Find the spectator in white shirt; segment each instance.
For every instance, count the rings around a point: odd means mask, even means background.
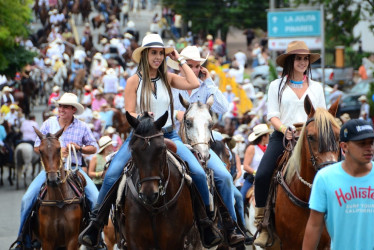
[[[22,141],[24,142],[28,142],[32,143],[33,146],[37,136],[33,127],[39,129],[39,125],[38,124],[35,120],[35,116],[34,114],[30,114],[29,117],[29,119],[25,119],[22,123],[20,129],[21,134],[22,132]]]
[[[237,50],[239,51],[235,53],[234,56],[234,57],[238,64],[244,67],[245,67],[245,66],[247,62],[247,57],[245,53],[240,50]]]
[[[228,71],[229,76],[235,78],[236,83],[241,84],[243,83],[244,71],[244,66],[240,65],[237,61],[233,61],[232,64],[232,68],[230,68],[229,73]]]

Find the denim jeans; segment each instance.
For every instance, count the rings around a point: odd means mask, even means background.
[[[164,137],[173,140],[177,147],[177,153],[182,159],[188,163],[192,178],[195,184],[201,195],[205,205],[208,206],[209,204],[209,190],[208,190],[206,174],[195,157],[189,149],[185,146],[176,132],[172,130],[172,132],[164,134]],[[131,133],[114,157],[108,169],[104,179],[103,184],[99,193],[99,196],[97,202],[99,206],[102,203],[107,193],[117,180],[120,176],[123,170],[125,165],[131,157],[131,153],[128,146],[130,141],[132,137],[132,133]]]
[[[22,199],[21,206],[21,218],[20,223],[19,234],[20,234],[26,219],[30,213],[33,206],[36,200],[42,185],[46,180],[46,174],[43,169],[35,178],[31,183],[27,190]],[[95,185],[89,176],[79,167],[80,174],[81,172],[84,176],[87,183],[85,187],[85,193],[89,201],[91,210],[92,210],[97,201],[98,193],[99,193]]]
[[[245,198],[248,191],[252,186],[253,184],[247,180],[244,180],[243,186],[242,187],[240,191],[243,198],[243,202],[245,202]]]
[[[234,203],[234,198],[235,188],[233,184],[233,180],[231,175],[220,158],[218,157],[214,151],[210,149],[209,151],[210,155],[210,158],[207,165],[208,168],[213,170],[214,174],[214,178],[217,189],[221,196],[233,220],[237,221],[237,217],[235,212]]]
[[[234,196],[236,204],[235,204],[238,211],[238,212],[243,224],[245,225],[244,212],[244,204],[242,195],[240,191],[233,185],[234,192]]]

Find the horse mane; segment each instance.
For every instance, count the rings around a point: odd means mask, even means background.
[[[339,150],[339,146],[336,140],[333,128],[334,127],[341,129],[339,125],[334,118],[326,109],[322,108],[317,108],[315,112],[314,118],[315,122],[314,125],[317,130],[318,136],[319,145],[318,150],[320,152],[335,152]],[[300,171],[302,156],[302,146],[304,145],[305,133],[305,125],[304,125],[301,132],[297,143],[287,164],[286,181],[289,185],[291,182],[293,177],[296,173],[296,171]]]

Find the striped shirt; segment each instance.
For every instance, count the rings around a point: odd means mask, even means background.
[[[82,147],[85,146],[91,145],[98,148],[96,141],[92,133],[87,124],[75,118],[74,117],[73,121],[60,137],[59,140],[62,147],[66,147],[70,143],[75,143]],[[40,129],[41,133],[45,135],[49,133],[53,134],[57,132],[61,129],[60,125],[58,121],[58,116],[54,116],[45,121]],[[72,162],[80,166],[82,165],[82,156],[81,152],[77,151],[78,164],[75,162],[75,158],[72,154]],[[35,141],[34,147],[39,147],[41,142],[38,136]]]

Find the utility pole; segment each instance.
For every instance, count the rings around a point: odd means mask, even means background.
[[[276,8],[275,5],[275,0],[269,0],[270,12],[274,12]],[[272,50],[271,53],[271,59],[275,66],[276,68],[276,62],[275,64],[276,56],[277,55],[275,50]]]

